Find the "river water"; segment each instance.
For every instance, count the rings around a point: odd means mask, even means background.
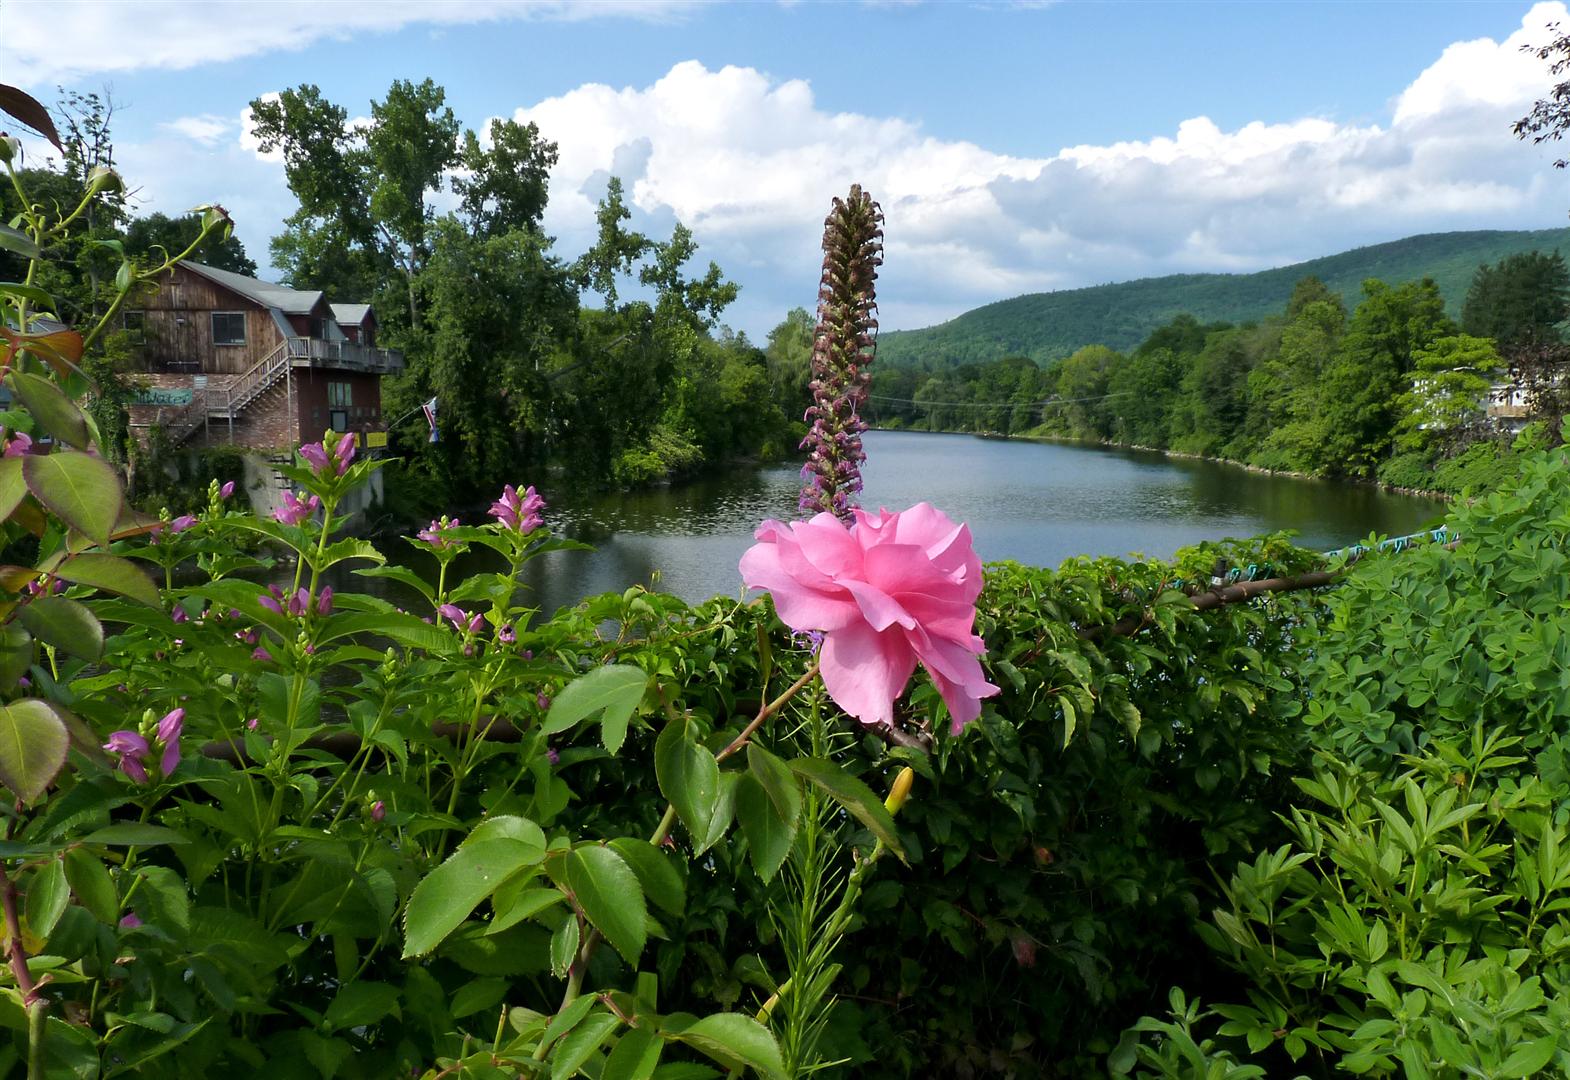
[[[1369,486],[1266,475],[1223,464],[1080,445],[983,439],[975,436],[896,432],[868,432],[863,506],[902,509],[924,499],[971,527],[981,558],[1052,566],[1073,555],[1144,555],[1161,558],[1197,541],[1295,529],[1303,546],[1325,550],[1347,545],[1372,533],[1400,536],[1437,522],[1445,505],[1433,499],[1386,493]],[[531,602],[547,612],[594,593],[647,583],[692,601],[741,591],[737,563],[760,520],[796,518],[797,466],[778,466],[743,470],[667,488],[587,497],[545,486],[548,521],[556,532],[595,545],[595,552],[555,552],[531,563],[523,580],[535,592]]]

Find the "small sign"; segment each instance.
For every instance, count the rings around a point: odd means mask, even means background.
[[[385,448],[388,443],[388,437],[387,432],[373,431],[366,433],[366,444],[368,448]]]
[[[132,404],[158,406],[183,406],[191,404],[193,399],[193,390],[185,388],[148,388],[140,391],[132,398]]]
[[[193,377],[193,388],[206,390],[208,382],[208,376],[204,374],[198,374]]]

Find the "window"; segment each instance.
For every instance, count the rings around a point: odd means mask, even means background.
[[[123,316],[123,325],[131,343],[139,345],[145,343],[145,310],[126,310]]]
[[[330,408],[346,410],[352,406],[352,383],[340,381],[329,381],[328,386],[328,404]],[[343,430],[338,428],[334,430]]]
[[[347,410],[337,409],[329,409],[329,426],[334,433],[343,433],[349,430],[348,414]]]
[[[246,321],[244,312],[213,312],[211,317],[212,327],[212,340],[215,345],[246,345]]]

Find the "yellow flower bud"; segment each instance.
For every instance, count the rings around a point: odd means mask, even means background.
[[[909,795],[914,779],[914,772],[912,768],[906,767],[899,772],[894,781],[884,805],[891,816],[897,814]]]

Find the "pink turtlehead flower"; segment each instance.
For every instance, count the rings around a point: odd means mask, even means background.
[[[370,816],[373,822],[381,823],[385,818],[386,814],[386,809],[383,801],[377,800],[371,805],[370,812]]]
[[[503,625],[498,629],[497,636],[498,641],[503,644],[513,644],[516,640],[516,633],[512,624],[508,623]]]
[[[948,707],[956,733],[979,715],[981,700],[1000,691],[986,680],[978,660],[986,645],[973,631],[976,600],[983,586],[980,560],[974,552],[970,532],[925,502],[900,513],[882,510],[876,517],[856,508],[848,528],[829,512],[789,525],[766,520],[754,534],[759,542],[745,553],[739,566],[746,586],[770,592],[780,618],[795,632],[822,631],[821,670],[825,688],[840,707],[866,724],[886,724],[918,661],[926,669]]]
[[[103,747],[105,751],[118,756],[117,767],[135,783],[142,784],[149,781],[145,761],[151,751],[148,742],[141,734],[130,730],[121,730],[112,733]]]
[[[317,600],[316,608],[319,615],[325,616],[330,614],[333,609],[333,590],[331,586],[325,586]]]
[[[501,498],[491,504],[488,513],[496,519],[505,527],[526,535],[542,524],[543,519],[540,513],[547,505],[531,484],[520,497],[514,485],[505,485]]]
[[[253,650],[252,659],[263,662],[271,662],[273,658],[268,650],[263,646],[258,646]]]
[[[165,776],[171,775],[181,759],[179,741],[183,728],[185,708],[176,708],[162,718],[157,727],[157,741],[164,748],[160,761],[160,771]]]
[[[416,534],[419,539],[439,549],[451,546],[458,542],[444,535],[449,529],[457,528],[460,524],[459,518],[450,519],[443,517],[440,521],[432,520],[427,528],[421,530]]]
[[[33,441],[29,435],[23,432],[17,432],[6,442],[3,453],[3,457],[17,457],[27,455],[31,450]]]
[[[279,598],[273,591],[268,594],[264,594],[257,597],[257,601],[260,605],[276,614],[283,615],[284,610]]]
[[[235,488],[235,482],[231,480],[224,483],[219,490],[219,495],[220,499],[225,500],[229,499],[233,495]]]
[[[340,438],[333,451],[333,456],[336,462],[336,474],[341,477],[348,469],[356,454],[355,437],[352,432],[346,432]]]
[[[301,501],[291,492],[286,491],[283,496],[283,505],[273,510],[273,516],[281,523],[293,526],[298,526],[311,517],[320,505],[319,497],[313,494],[307,500]]]
[[[536,704],[543,711],[548,710],[552,701],[551,697],[542,691],[537,693]]]
[[[290,616],[300,617],[307,611],[310,605],[310,595],[308,590],[302,586],[288,599],[287,611]]]
[[[302,444],[298,452],[315,473],[322,474],[330,470],[333,464],[329,461],[328,453],[323,443]]]

